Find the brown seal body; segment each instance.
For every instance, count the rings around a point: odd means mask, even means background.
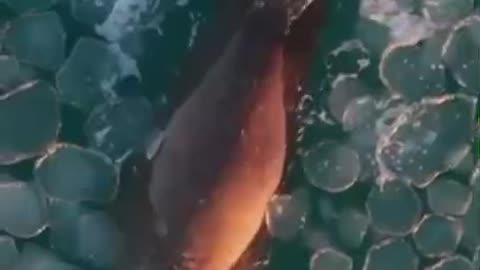
[[[164,142],[153,162],[150,182],[139,189],[135,198],[122,211],[127,233],[128,253],[117,269],[136,270],[223,270],[235,269],[251,270],[258,254],[241,257],[253,242],[263,244],[264,235],[259,235],[268,201],[279,186],[287,157],[287,146],[293,140],[289,138],[296,87],[300,81],[309,55],[305,48],[285,39],[285,30],[288,20],[285,8],[267,7],[253,11],[241,23],[215,61],[201,78],[190,77],[190,81],[199,81],[198,85],[175,113],[167,128]],[[293,34],[293,38],[297,35],[305,38],[303,33]]]
[[[160,225],[165,225],[164,246],[172,250],[168,259],[174,269],[217,270],[226,270],[231,268],[248,246],[261,226],[268,201],[278,186],[282,175],[286,151],[286,120],[284,104],[283,61],[283,18],[280,10],[265,10],[251,15],[245,25],[234,35],[224,53],[208,72],[200,85],[177,111],[167,129],[166,139],[153,165],[153,173],[150,188],[150,198]]]

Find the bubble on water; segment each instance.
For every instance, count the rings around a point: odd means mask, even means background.
[[[444,258],[435,264],[429,267],[425,268],[427,270],[474,270],[472,263],[466,258],[462,256],[453,256],[445,258]]]
[[[425,215],[412,235],[417,248],[421,254],[427,257],[443,257],[452,254],[456,249],[463,235],[463,231],[460,222],[451,217],[431,215]]]
[[[388,235],[399,236],[404,236],[412,232],[421,217],[422,205],[419,197],[415,191],[403,181],[394,181],[386,183],[382,188],[377,186],[372,189],[369,194],[366,203],[366,208],[371,220],[373,227],[377,230]]]
[[[397,117],[389,129],[381,135],[378,141],[376,151],[376,159],[382,175],[377,180],[378,185],[382,185],[387,181],[394,179],[400,179],[413,182],[417,187],[424,187],[431,183],[437,175],[457,166],[470,150],[475,128],[475,119],[477,102],[476,98],[459,94],[460,95],[448,95],[432,98],[426,98],[410,106]]]
[[[432,211],[437,214],[444,215],[456,215],[460,216],[465,214],[469,208],[472,201],[472,193],[468,187],[452,179],[446,179],[442,177],[427,187],[427,197],[428,203]]]
[[[378,244],[371,246],[367,253],[364,265],[362,269],[365,270],[383,270],[387,269],[392,270],[417,270],[419,265],[419,260],[411,246],[402,239],[387,239]]]
[[[38,235],[44,230],[47,225],[46,203],[44,199],[32,184],[7,177],[4,175],[0,175],[0,230],[4,230],[14,236],[24,238],[30,238]]]
[[[50,197],[69,201],[80,202],[88,201],[92,202],[105,203],[113,200],[116,196],[119,183],[118,177],[112,161],[104,155],[98,152],[71,145],[57,145],[48,155],[39,160],[36,164],[34,174],[36,179],[42,188]]]
[[[360,159],[357,152],[349,146],[340,144],[335,142],[327,141],[329,142],[322,142],[307,151],[302,158],[303,162],[303,167],[309,182],[316,187],[326,191],[335,193],[344,191],[350,188],[358,179],[361,169]]]
[[[16,246],[15,241],[12,237],[5,235],[0,235],[0,268],[3,269],[12,269],[14,264],[17,260],[19,256],[19,253]]]
[[[283,240],[292,240],[296,235],[305,225],[308,211],[308,194],[306,190],[300,189],[302,190],[297,190],[291,195],[287,194],[279,195],[274,195],[269,202],[265,218],[266,218],[266,224],[269,231],[272,236]]]
[[[330,248],[323,248],[325,249],[320,249],[315,252],[312,256],[310,262],[310,270],[353,270],[353,262],[352,258],[345,254],[337,250]]]

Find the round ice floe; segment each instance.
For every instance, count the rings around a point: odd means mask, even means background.
[[[310,226],[305,226],[307,227],[302,230],[301,231],[301,240],[307,248],[308,248],[314,251],[318,250],[332,247],[331,240],[331,235],[321,228],[317,228]]]
[[[387,269],[392,270],[417,270],[419,265],[419,260],[411,246],[402,239],[387,239],[376,245],[373,245],[368,251],[363,268],[363,270],[383,270]]]
[[[342,120],[343,128],[348,131],[360,129],[373,124],[378,116],[379,112],[376,103],[375,99],[371,96],[365,96],[353,99],[347,106],[343,114]]]
[[[3,230],[17,237],[28,238],[36,236],[44,230],[47,224],[47,219],[46,202],[35,187],[30,183],[25,182],[13,179],[4,175],[0,175],[0,230]]]
[[[466,258],[462,256],[451,256],[453,257],[448,257],[441,260],[435,264],[425,269],[428,270],[474,270],[472,263]]]
[[[305,224],[308,211],[308,195],[306,190],[298,190],[291,195],[286,194],[282,195],[274,195],[270,201],[268,207],[266,214],[266,223],[269,231],[272,236],[283,240],[289,240],[296,236],[297,233],[302,229]]]
[[[386,183],[383,187],[374,187],[368,196],[366,203],[367,211],[371,219],[372,225],[376,230],[389,235],[398,236],[403,236],[409,234],[414,228],[420,219],[421,215],[422,207],[420,199],[415,191],[403,181],[399,180]]]
[[[62,64],[65,57],[66,33],[58,15],[54,12],[48,12],[46,13],[23,16],[12,22],[11,26],[6,33],[5,42],[7,49],[13,52],[17,59],[21,61],[49,71],[56,71]]]
[[[16,246],[15,241],[12,237],[5,235],[0,235],[0,269],[10,269],[12,268],[14,263],[17,261],[19,254]]]
[[[367,214],[355,209],[346,209],[341,212],[336,222],[337,234],[340,241],[343,245],[349,248],[357,248],[361,246],[365,237],[370,224],[370,219]]]
[[[46,150],[49,146],[55,142],[60,124],[59,107],[55,91],[48,83],[33,81],[22,85],[18,88],[0,96],[0,137],[0,164],[11,164],[40,154]]]
[[[390,30],[387,26],[376,21],[364,18],[360,18],[356,24],[355,31],[356,35],[362,42],[371,54],[371,58],[380,56],[386,47],[387,47],[390,40]]]
[[[352,186],[358,179],[361,169],[360,160],[357,152],[349,146],[336,143],[337,142],[321,142],[321,143],[308,150],[302,158],[303,160],[303,165],[308,181],[314,186],[329,192],[341,192],[346,190]]]
[[[353,262],[352,258],[345,254],[341,252],[331,248],[321,249],[316,251],[311,258],[310,263],[310,270],[352,270],[353,266]]]
[[[400,95],[409,100],[418,100],[427,96],[438,95],[444,92],[446,85],[445,68],[442,62],[441,52],[443,43],[445,39],[444,35],[439,34],[428,39],[420,44],[396,44],[391,46],[383,53],[380,65],[380,77],[383,82],[392,93]]]
[[[110,101],[115,100],[116,94],[113,89],[114,84],[122,77],[122,72],[117,55],[111,49],[107,43],[91,38],[81,38],[75,45],[69,57],[58,72],[56,77],[56,81],[62,101],[79,108],[86,112],[92,111],[93,107],[107,100]]]
[[[422,3],[422,10],[425,16],[433,22],[438,27],[446,27],[450,26],[454,23],[463,18],[467,16],[473,11],[474,5],[474,0],[423,0]]]
[[[430,208],[434,213],[442,215],[463,215],[466,213],[472,202],[472,192],[469,187],[466,186],[459,182],[452,179],[446,179],[440,176],[440,178],[427,187],[427,200]]]
[[[420,102],[410,106],[396,118],[390,128],[385,131],[379,138],[376,150],[376,159],[382,174],[378,181],[380,185],[389,179],[402,179],[413,182],[417,187],[425,187],[433,181],[438,174],[457,166],[469,152],[475,131],[475,121],[477,98],[463,95],[446,95],[434,98],[425,98]]]
[[[52,248],[69,259],[80,262],[96,269],[112,269],[113,264],[117,263],[124,247],[123,236],[114,222],[103,212],[89,209],[75,203],[63,202],[58,200],[53,202],[51,209],[51,216],[50,243]]]
[[[35,177],[39,184],[49,197],[63,200],[76,202],[85,201],[105,203],[114,199],[116,195],[118,187],[118,178],[112,161],[104,155],[95,151],[85,149],[71,145],[58,145],[52,152],[38,161],[34,170]]]
[[[38,76],[37,71],[32,67],[26,64],[20,63],[16,57],[12,55],[0,55],[0,70],[2,70],[2,73],[0,73],[0,93],[7,93],[14,90],[24,84],[30,81],[34,81]]]
[[[422,255],[429,257],[443,257],[453,253],[456,249],[461,239],[463,232],[463,230],[459,222],[453,218],[441,216],[430,215],[426,215],[415,230],[413,237],[416,246]]]
[[[480,81],[477,76],[480,72],[480,16],[472,16],[458,23],[453,29],[443,47],[443,58],[447,66],[452,72],[458,83],[469,93],[480,94]]]
[[[18,270],[33,270],[31,269],[40,270],[81,270],[80,268],[69,264],[63,261],[57,256],[50,251],[41,247],[37,245],[31,244],[26,244],[24,248],[18,261],[13,269]]]
[[[330,93],[328,97],[328,106],[330,113],[334,116],[337,121],[341,122],[345,110],[351,101],[357,98],[368,94],[369,90],[360,80],[354,77],[342,75],[336,78],[332,84],[332,88]]]
[[[467,212],[464,217],[463,222],[463,226],[464,234],[461,245],[465,248],[471,252],[474,252],[480,245],[480,230],[477,228],[480,228],[480,193],[478,188],[473,193],[473,199]]]

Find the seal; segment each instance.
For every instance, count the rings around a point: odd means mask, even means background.
[[[300,14],[312,0],[284,1],[268,1],[249,10],[222,51],[200,79],[198,85],[175,112],[165,131],[162,144],[152,163],[152,174],[147,186],[149,204],[130,208],[130,223],[136,223],[135,233],[126,237],[132,239],[127,245],[136,258],[133,262],[120,264],[118,269],[179,270],[210,270],[253,269],[251,260],[259,256],[254,256],[244,259],[247,249],[258,250],[257,239],[266,239],[262,228],[265,212],[271,196],[278,190],[285,168],[289,144],[289,124],[294,108],[297,87],[307,65],[308,52],[302,51],[307,48],[311,52],[311,46],[292,45],[300,41],[310,43],[315,31],[301,31],[295,35],[293,20],[299,18],[301,27],[312,28],[302,22]],[[153,224],[154,234],[141,231],[142,225]],[[294,39],[289,43],[287,38],[290,34]],[[304,2],[305,6],[298,4]]]

